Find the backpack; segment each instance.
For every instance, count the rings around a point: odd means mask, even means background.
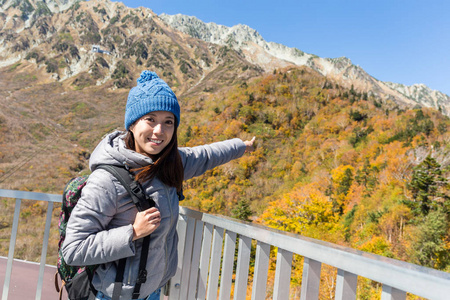
[[[55,286],[56,290],[59,294],[59,299],[62,300],[62,287],[65,287],[70,300],[83,300],[94,299],[97,292],[91,283],[94,272],[98,265],[86,266],[69,266],[64,260],[61,249],[65,239],[67,223],[73,210],[81,196],[82,189],[86,184],[88,179],[88,175],[72,178],[67,184],[63,193],[61,210],[58,225],[60,237],[58,244],[58,252],[57,271],[55,275]],[[135,181],[129,171],[124,168],[110,165],[102,165],[98,167],[109,172],[118,179],[127,190],[138,210],[143,211],[155,205],[153,200],[145,195],[139,183]],[[144,240],[138,280],[133,293],[133,299],[138,299],[140,286],[146,279],[146,272],[145,268],[147,257],[150,238],[148,235]],[[118,299],[120,295],[126,258],[119,260],[114,289],[113,299]],[[60,288],[58,282],[58,274],[62,283]]]

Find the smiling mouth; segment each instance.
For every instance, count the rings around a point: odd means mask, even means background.
[[[162,143],[163,141],[162,140],[154,139],[150,139],[148,140],[152,143],[158,144],[158,145]]]

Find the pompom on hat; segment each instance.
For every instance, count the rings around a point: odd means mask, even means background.
[[[125,117],[125,127],[127,131],[133,123],[142,117],[153,111],[167,111],[173,113],[176,119],[176,126],[178,127],[180,120],[180,108],[176,96],[170,87],[161,79],[158,76],[155,72],[144,70],[137,80],[137,86],[132,88],[129,93],[126,106]]]

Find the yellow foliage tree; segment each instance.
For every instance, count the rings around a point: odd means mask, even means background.
[[[351,189],[354,178],[354,168],[350,165],[341,165],[331,171],[332,181],[332,188],[335,202],[335,208],[341,215],[345,211],[347,206],[349,202],[349,198],[348,196]]]
[[[333,211],[333,205],[330,197],[326,196],[324,192],[318,183],[311,183],[298,186],[278,200],[271,202],[260,217],[259,221],[270,227],[328,241],[338,242],[342,237],[340,231],[341,227],[338,222],[338,216]]]

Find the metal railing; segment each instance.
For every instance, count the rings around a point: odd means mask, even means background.
[[[300,299],[305,300],[318,299],[322,263],[337,268],[337,275],[335,281],[335,299],[356,299],[357,280],[358,276],[367,278],[382,284],[381,300],[406,299],[406,292],[429,299],[450,299],[450,274],[432,269],[309,238],[239,221],[225,217],[202,213],[181,207],[180,211],[179,232],[180,239],[179,248],[179,271],[171,281],[171,299],[206,299],[216,299],[218,291],[220,300],[231,298],[235,243],[239,235],[237,265],[235,275],[234,300],[246,299],[251,245],[251,240],[256,241],[256,250],[251,299],[258,300],[267,299],[268,278],[270,247],[277,247],[276,266],[273,288],[272,299],[292,299],[289,294],[293,254],[297,254],[304,257],[302,281]],[[220,286],[218,285],[220,272]]]
[[[271,299],[277,300],[294,298],[290,293],[290,288],[293,254],[303,256],[303,270],[300,299],[318,299],[322,266],[328,265],[337,269],[334,291],[334,299],[356,299],[358,277],[368,278],[382,285],[381,300],[406,299],[406,292],[429,299],[449,299],[450,291],[450,274],[408,263],[277,230],[225,217],[208,214],[180,207],[178,230],[180,241],[178,247],[179,256],[177,272],[170,282],[169,300],[204,299],[228,299],[241,300],[250,298],[254,300]],[[10,281],[15,243],[22,199],[47,201],[48,204],[38,283],[36,291],[36,300],[41,299],[42,286],[53,207],[54,202],[61,202],[61,195],[5,190],[0,189],[0,197],[15,198],[15,207],[2,300],[7,300]],[[273,281],[268,280],[270,263],[271,247],[276,249],[276,267]],[[254,266],[253,276],[249,276],[251,261]],[[252,254],[252,244],[256,244],[255,255]],[[273,282],[273,286],[268,286],[268,282]],[[247,295],[247,290],[251,290],[251,294]]]
[[[0,198],[15,198],[15,206],[9,247],[7,264],[5,272],[5,276],[2,294],[2,300],[8,299],[9,287],[10,285],[16,240],[19,222],[21,204],[23,199],[29,200],[44,201],[48,202],[43,243],[41,254],[39,273],[35,300],[41,300],[45,265],[46,261],[48,242],[50,233],[52,214],[55,201],[61,203],[62,201],[62,196],[60,195],[20,191],[0,189]]]

